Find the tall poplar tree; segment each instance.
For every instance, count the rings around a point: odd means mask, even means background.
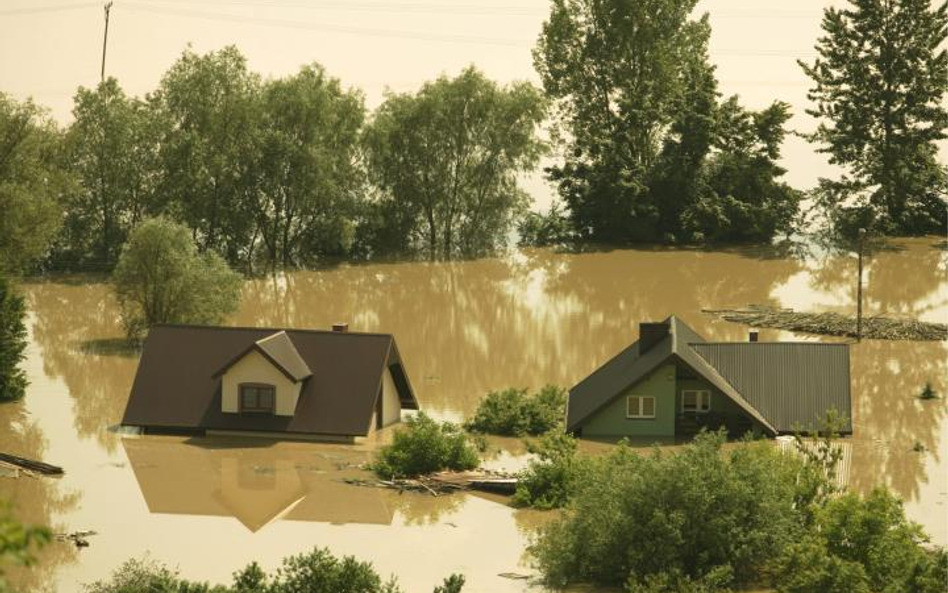
[[[816,105],[807,112],[822,121],[809,139],[822,145],[820,151],[829,154],[830,162],[842,166],[846,172],[839,180],[822,180],[815,196],[837,228],[845,234],[860,226],[872,226],[875,231],[890,234],[917,234],[945,231],[948,191],[946,169],[938,160],[936,141],[944,139],[948,118],[944,100],[948,85],[948,55],[944,45],[948,32],[948,3],[933,8],[929,0],[850,0],[849,8],[826,8],[822,24],[824,34],[815,45],[819,55],[812,64],[799,63],[814,84],[808,96]]]

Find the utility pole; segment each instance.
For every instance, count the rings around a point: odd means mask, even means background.
[[[857,296],[857,326],[856,330],[857,338],[857,342],[861,342],[862,316],[862,306],[863,298],[862,294],[863,262],[864,243],[866,232],[865,228],[858,229],[858,242],[857,246],[858,252]]]
[[[104,6],[105,24],[103,43],[100,77],[100,82],[104,82],[104,75],[106,55],[107,43],[108,30],[110,11],[113,4],[113,0],[109,0]]]

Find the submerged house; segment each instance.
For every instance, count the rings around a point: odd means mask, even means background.
[[[393,335],[351,332],[341,323],[331,331],[162,325],[152,328],[147,337],[122,424],[141,428],[147,433],[230,434],[351,442],[400,420],[402,409],[419,409]]]
[[[827,343],[760,342],[753,331],[748,342],[707,342],[677,317],[672,316],[661,322],[640,323],[638,340],[606,363],[570,390],[567,415],[567,431],[586,437],[689,437],[704,427],[711,429],[725,427],[733,436],[752,431],[773,436],[817,426],[828,410],[834,408],[847,419],[842,433],[851,434],[851,415],[849,351],[847,344]]]

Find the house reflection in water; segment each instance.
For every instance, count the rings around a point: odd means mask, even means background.
[[[347,474],[358,475],[354,470],[347,470],[348,465],[362,461],[359,454],[338,448],[295,449],[280,442],[262,448],[253,444],[202,439],[199,445],[177,438],[148,437],[121,439],[149,511],[153,513],[234,517],[253,533],[278,520],[307,521],[337,524],[353,523],[390,525],[394,516],[394,509],[388,505],[382,491],[372,488],[359,488],[341,481]]]

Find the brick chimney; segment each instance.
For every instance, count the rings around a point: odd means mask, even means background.
[[[669,324],[661,322],[643,322],[639,324],[639,354],[646,352],[664,339],[669,333]]]
[[[344,322],[338,322],[332,324],[332,331],[341,333],[348,332],[348,323]]]

